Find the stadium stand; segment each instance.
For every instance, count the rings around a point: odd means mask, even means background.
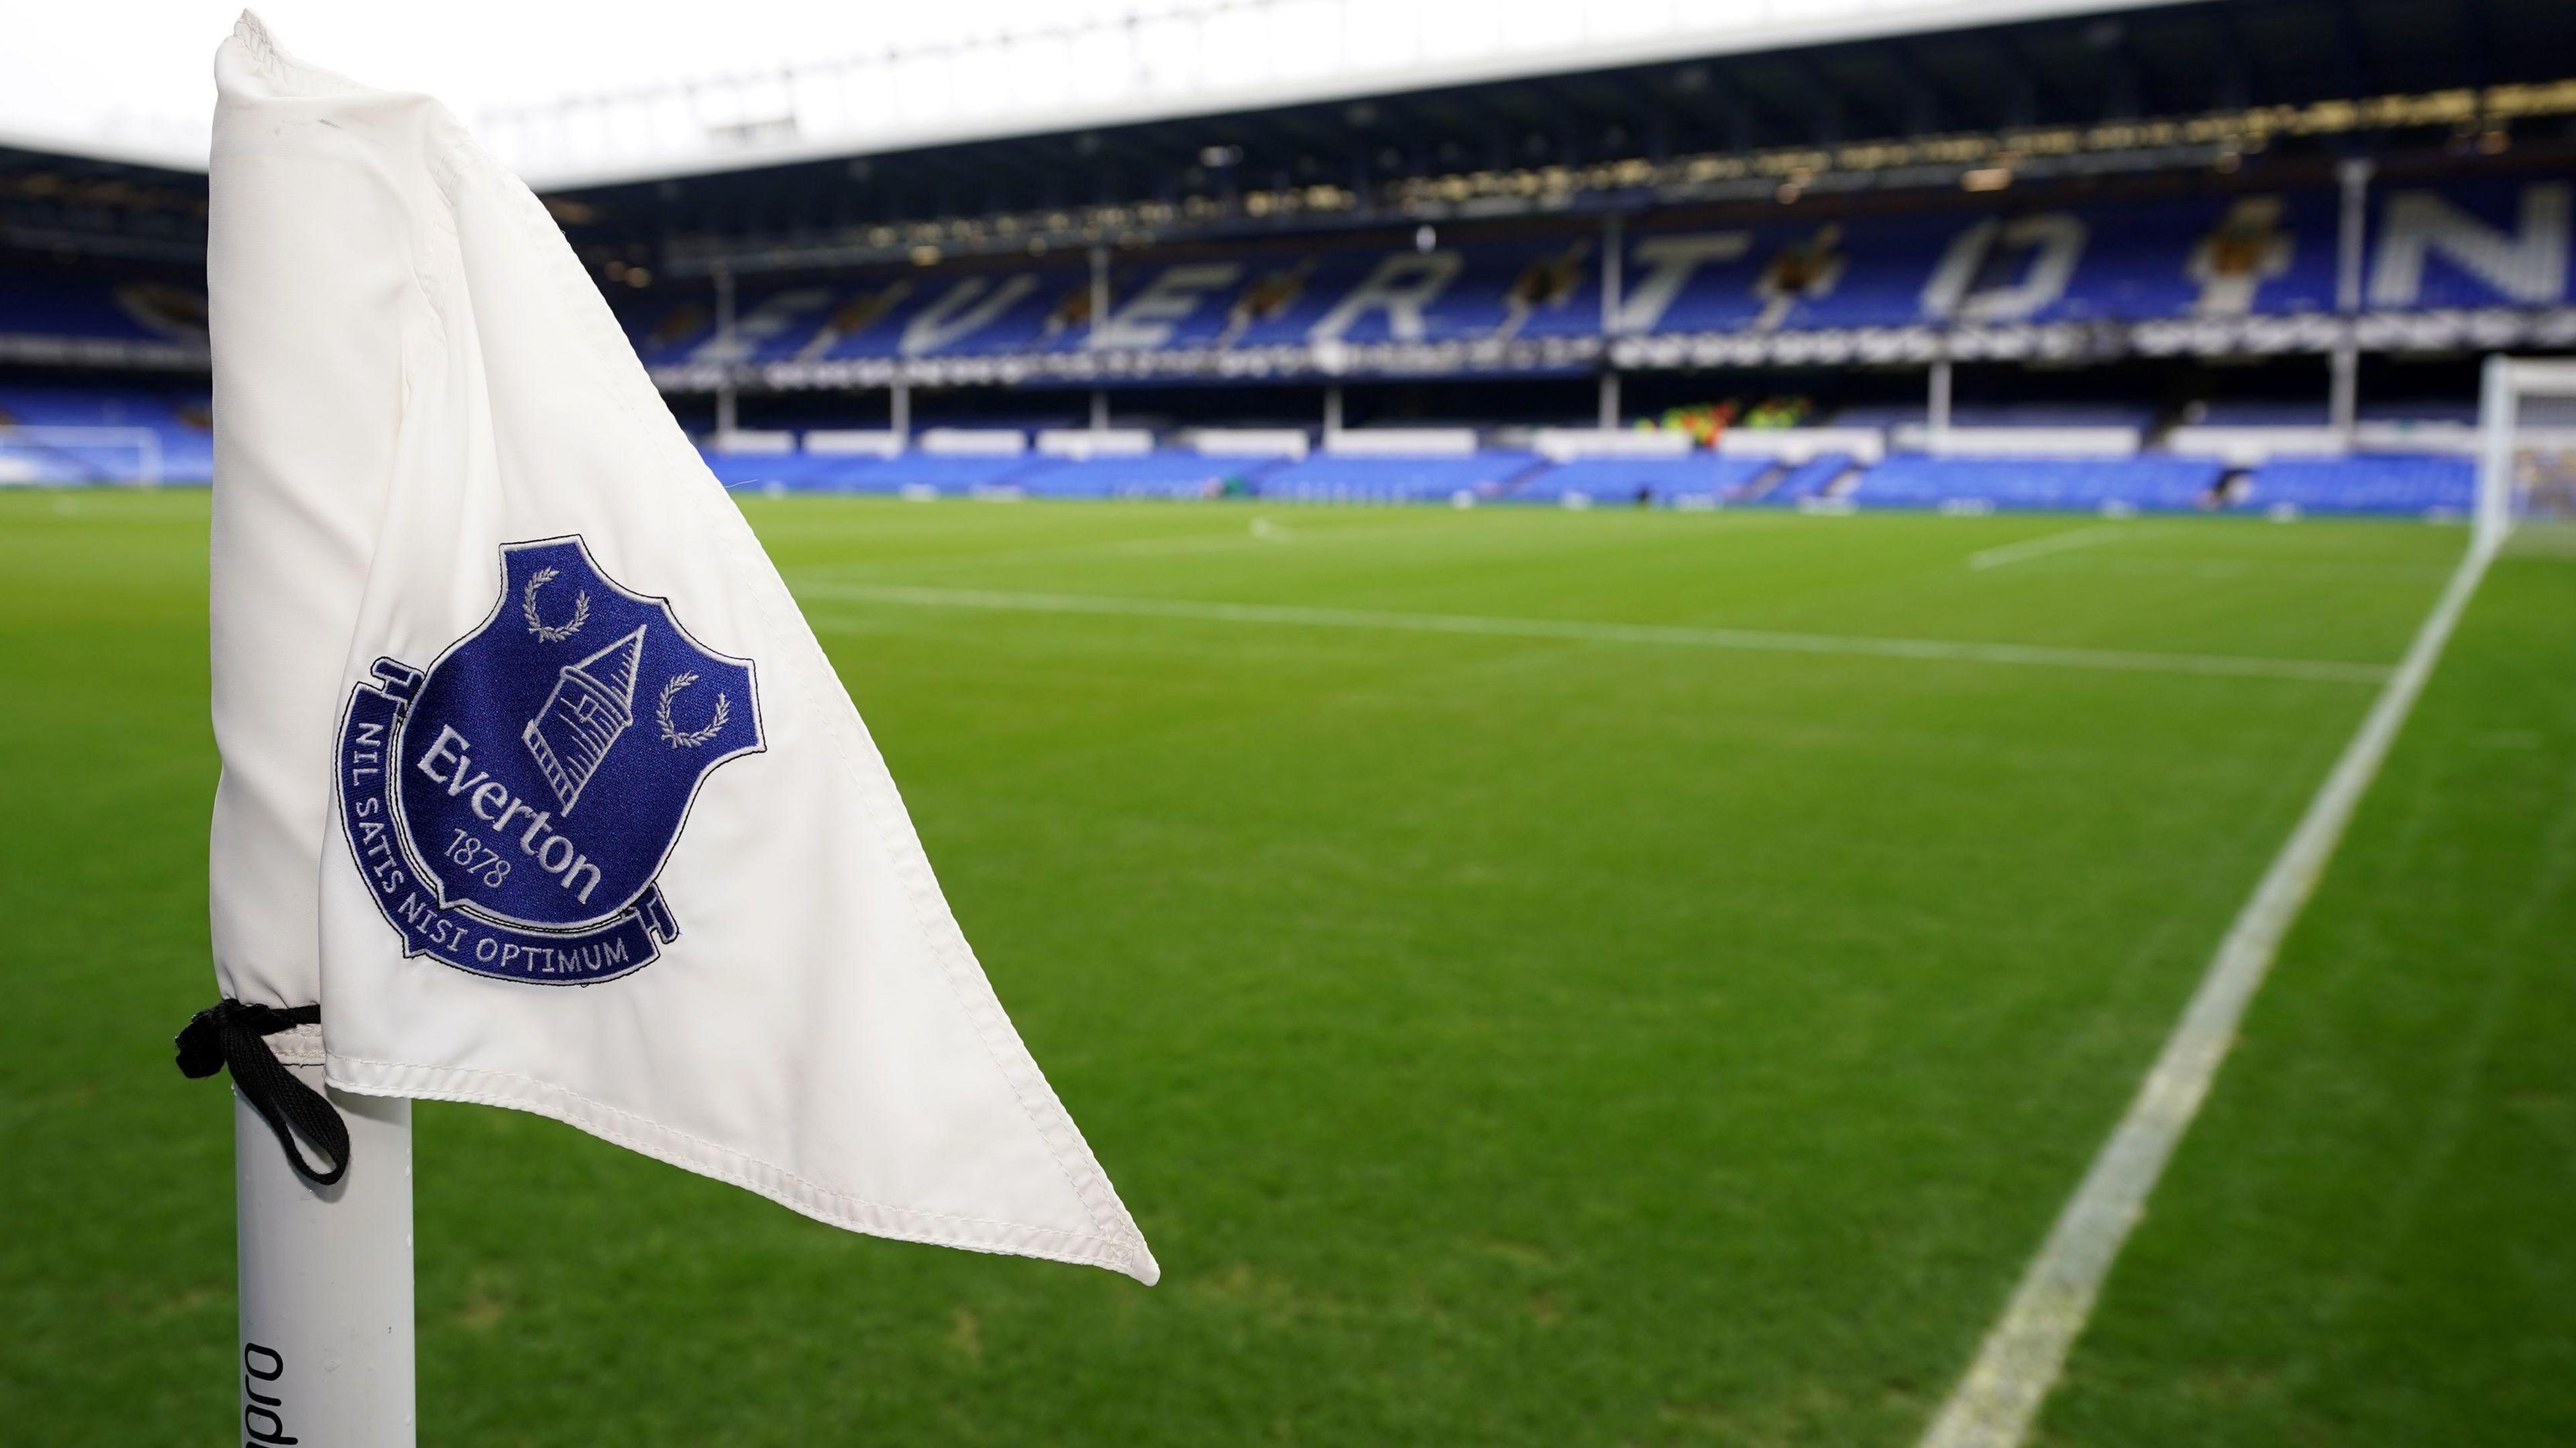
[[[1263,478],[1283,465],[1278,459],[1210,457],[1193,452],[1167,452],[1139,456],[1066,460],[1017,480],[1027,496],[1051,498],[1152,498],[1189,499],[1248,495],[1257,491]]]
[[[871,457],[807,453],[740,452],[704,447],[701,454],[712,472],[726,487],[784,491],[854,491],[855,478],[878,460]]]
[[[0,359],[42,362],[78,362],[141,366],[203,366],[207,358],[205,300],[201,284],[152,280],[118,280],[45,266],[0,268]]]
[[[1755,493],[1750,500],[1766,504],[1796,505],[1824,497],[1852,471],[1856,461],[1851,454],[1835,452],[1821,454],[1791,468],[1770,486]]]
[[[0,386],[0,482],[56,484],[135,481],[147,447],[158,482],[204,484],[212,479],[211,397],[205,390],[169,391],[130,387]]]
[[[1522,449],[1486,448],[1464,457],[1313,456],[1305,459],[1212,456],[1167,448],[1133,456],[969,455],[776,450],[765,444],[759,450],[707,448],[703,456],[725,486],[763,491],[967,494],[1006,491],[1047,499],[1264,497],[1299,502],[1447,502],[1456,497],[1538,504],[1793,505],[1821,498],[1836,485],[1856,507],[1920,508],[1972,505],[2002,509],[2095,510],[2108,506],[2167,511],[2207,507],[2230,462],[2224,458],[2149,452],[2126,458],[1942,457],[1901,451],[1872,466],[1836,451],[1797,463],[1697,449],[1674,457],[1581,457],[1553,463]],[[49,385],[0,387],[0,482],[56,484],[132,481],[142,434],[151,435],[161,482],[203,484],[212,477],[212,443],[203,391]],[[2439,517],[2467,510],[2473,493],[2474,460],[2456,452],[2365,452],[2346,456],[2281,454],[2254,464],[2232,507],[2285,512]],[[2312,410],[2251,404],[2197,411],[2245,428],[2298,428]],[[2429,402],[2383,408],[2382,426],[2454,426],[2457,409]],[[1901,421],[1904,409],[1855,409],[1836,420]],[[2049,423],[2074,414],[2042,411],[2024,419]]]
[[[1314,346],[1432,348],[1484,343],[1601,338],[1603,267],[1591,233],[1569,229],[1554,239],[1463,241],[1423,250],[1330,239],[1301,247],[1247,246],[1229,259],[1143,260],[1115,267],[1107,278],[1108,310],[1094,328],[1090,277],[1062,264],[917,267],[763,288],[743,295],[733,334],[719,337],[716,310],[698,293],[628,302],[623,319],[648,365],[767,364],[790,385],[822,364],[1132,353],[1272,355],[1291,371]],[[2192,323],[2206,326],[2331,312],[2337,225],[2329,191],[1862,219],[1814,227],[1647,228],[1620,243],[1619,333],[1638,340],[1876,329],[2034,330],[2057,324]],[[2369,240],[2367,310],[2393,318],[2499,309],[2568,308],[2568,180],[2390,187]]]
[[[1315,457],[1306,460],[1213,458],[1182,450],[1112,458],[894,456],[708,451],[706,461],[726,486],[792,492],[924,493],[950,496],[1003,492],[1044,499],[1261,497],[1292,502],[1415,503],[1458,499],[1550,505],[1797,505],[1836,495],[1863,509],[1967,507],[2039,511],[2183,511],[2216,507],[2225,462],[2149,452],[2130,458],[1978,458],[1899,453],[1871,466],[1833,452],[1788,467],[1765,458],[1694,454],[1678,458],[1589,458],[1553,464],[1521,450],[1490,449],[1459,458]],[[2257,468],[2230,505],[2238,509],[2438,517],[2463,512],[2471,501],[2475,465],[2466,458],[2416,453],[2341,457],[2282,457]],[[82,481],[75,458],[42,480]]]
[[[1865,473],[1850,497],[1863,507],[1935,507],[1971,504],[2003,509],[2050,510],[2097,510],[2107,506],[2170,511],[2207,506],[2226,469],[2214,461],[2157,456],[2067,459],[1934,457],[1901,453]]]
[[[2142,431],[2153,427],[2158,420],[2155,408],[2147,405],[2115,402],[2049,403],[1959,404],[1952,409],[1949,421],[1954,428],[2005,429],[2078,429],[2123,428]],[[1927,410],[1921,405],[1866,404],[1839,409],[1830,420],[1833,426],[1870,426],[1894,430],[1927,426]]]
[[[2305,512],[2404,515],[2463,515],[2474,501],[2475,465],[2470,459],[2448,455],[2363,455],[2335,458],[2278,458],[2254,472],[2242,502],[2244,506]]]
[[[1296,502],[1397,503],[1450,500],[1461,494],[1477,498],[1498,496],[1520,479],[1545,465],[1534,453],[1495,449],[1465,457],[1406,458],[1402,457],[1315,456],[1285,465],[1261,479],[1260,496]]]
[[[1566,504],[1681,504],[1710,505],[1742,497],[1755,481],[1778,466],[1766,458],[1721,456],[1699,453],[1675,458],[1617,457],[1582,458],[1559,463],[1534,474],[1505,495],[1509,500]]]
[[[939,456],[916,451],[833,470],[829,477],[834,491],[897,492],[926,490],[943,495],[966,495],[982,490],[1006,485],[1019,475],[1048,465],[1048,460],[1019,456]]]
[[[1438,143],[1417,98],[1391,94],[1320,118],[1289,111],[1192,120],[1095,136],[994,136],[955,147],[574,184],[545,198],[720,480],[743,490],[1060,498],[1261,496],[1278,500],[2097,509],[2227,507],[2416,516],[2464,507],[2475,414],[2465,362],[2383,369],[2381,362],[2575,346],[2576,91],[2514,90],[2473,135],[2448,111],[2359,103],[2345,79],[2245,73],[2248,96],[2206,95],[2197,65],[2153,95],[2042,87],[2066,113],[2046,120],[1923,93],[1910,136],[1809,136],[1787,111],[1717,120],[1693,95],[1738,62],[1707,57],[1593,78],[1615,136],[1495,136],[1496,151]],[[204,370],[203,177],[98,159],[0,151],[0,481],[209,478]],[[1465,85],[1436,102],[1500,126],[1563,79]],[[1992,56],[2099,48],[2082,26],[2035,20]],[[2393,397],[2323,402],[2328,355],[2350,383],[2366,353]],[[1061,188],[1091,143],[1129,148],[1096,197]],[[1843,111],[1881,84],[1808,60],[1801,73]],[[2223,49],[2240,6],[2221,0],[2173,18]],[[1624,424],[1660,416],[1667,447],[1620,446]],[[1307,155],[1312,136],[1366,133],[1357,154]],[[1262,440],[1242,456],[1202,456],[1196,439]],[[1456,446],[1409,448],[1401,434],[1447,432]],[[2511,85],[2560,82],[2555,60],[2540,65]],[[1952,403],[1949,369],[1984,373]],[[2199,150],[2143,137],[2208,133]]]

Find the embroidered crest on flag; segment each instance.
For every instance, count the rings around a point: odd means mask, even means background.
[[[476,974],[547,984],[588,984],[623,976],[652,962],[680,929],[656,882],[706,776],[729,760],[764,748],[752,664],[699,645],[664,600],[625,590],[597,566],[579,536],[503,545],[499,596],[491,615],[422,670],[392,658],[375,661],[374,681],[355,688],[341,729],[337,786],[344,831],[380,911],[401,936],[406,950]]]

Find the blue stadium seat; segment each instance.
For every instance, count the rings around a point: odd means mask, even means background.
[[[23,336],[155,344],[181,343],[201,350],[205,346],[203,286],[115,280],[83,275],[64,275],[48,270],[0,270],[0,334]]]
[[[1191,452],[1159,452],[1142,456],[1063,461],[1023,479],[1020,484],[1030,497],[1097,498],[1123,497],[1192,499],[1253,492],[1262,478],[1284,466],[1282,459],[1210,457]]]
[[[2126,321],[2331,312],[2333,305],[2335,196],[2323,187],[2278,193],[2278,214],[2238,234],[2226,261],[2213,242],[2242,198],[2212,197],[1848,219],[1838,224],[1637,230],[1622,244],[1627,306],[1660,297],[1659,310],[1627,318],[1630,331],[1659,335],[1961,324]],[[1598,230],[1572,222],[1560,234],[1448,243],[1428,255],[1373,239],[1260,244],[1208,257],[1130,262],[1111,275],[1111,315],[1158,287],[1142,336],[1165,348],[1303,346],[1340,309],[1340,341],[1437,343],[1598,335],[1601,295]],[[859,269],[844,275],[746,290],[730,349],[717,347],[711,294],[680,290],[618,299],[623,323],[647,365],[960,358],[1071,352],[1092,346],[1090,278],[1081,263],[1052,257],[1019,263]],[[2531,186],[2567,184],[2546,177],[2385,186],[2375,214],[2369,274],[2401,277],[2399,297],[2373,291],[2375,308],[2404,311],[2569,305],[2568,275],[2505,282],[2461,259],[2463,227],[2519,235]],[[203,297],[191,287],[16,267],[0,272],[0,336],[201,350]],[[1427,267],[1435,284],[1406,315],[1346,305],[1373,275],[1403,292]],[[2028,290],[2047,254],[2068,260],[2062,282]],[[1944,259],[1973,261],[1949,294],[1933,283]],[[2408,248],[2394,271],[2379,260],[2390,246]],[[2233,302],[2211,289],[2233,267]]]
[[[1541,465],[1535,454],[1517,451],[1488,451],[1465,457],[1414,458],[1396,457],[1311,457],[1284,467],[1259,480],[1260,496],[1293,501],[1406,502],[1446,500],[1461,492],[1484,496],[1496,495]]]
[[[1752,501],[1772,505],[1794,505],[1824,495],[1825,489],[1851,470],[1855,459],[1848,453],[1834,452],[1819,455],[1788,469],[1773,485],[1754,496]]]
[[[1022,479],[1042,475],[1060,464],[1057,459],[1025,456],[961,457],[908,453],[889,458],[863,454],[761,453],[701,451],[712,472],[729,488],[782,489],[787,491],[893,493],[912,488],[928,488],[941,493],[965,494],[984,488],[1018,485]]]
[[[1917,508],[1967,503],[2022,510],[2094,510],[2111,503],[2147,510],[2183,510],[2203,506],[2226,470],[2216,461],[2160,456],[2091,459],[1963,458],[1902,454],[1888,458],[1864,475],[1850,496],[1861,506]]]
[[[2289,506],[2302,512],[2407,515],[2468,512],[2475,494],[2475,463],[2469,458],[2433,455],[2364,455],[2335,458],[2279,458],[2255,471],[2242,505],[2255,508]]]
[[[159,447],[162,482],[200,485],[212,480],[211,395],[203,388],[165,390],[140,387],[69,387],[0,385],[0,424],[37,428],[120,428],[149,430]],[[39,436],[12,440],[8,449],[12,471],[23,474],[21,481],[65,484],[133,481],[137,470],[138,447],[122,441],[49,438]]]
[[[1686,499],[1724,500],[1775,466],[1769,459],[1696,453],[1675,458],[1589,458],[1564,462],[1530,476],[1505,495],[1508,500],[1561,504],[1576,495],[1601,505],[1643,501],[1663,505]]]
[[[1020,477],[1052,467],[1057,460],[1024,456],[938,456],[914,452],[870,462],[846,473],[850,490],[888,493],[924,487],[945,494],[967,494],[979,489],[1014,484]]]
[[[2333,311],[2337,199],[2325,188],[2275,193],[1855,218],[1831,224],[1685,229],[1650,224],[1621,244],[1627,331],[1647,335],[2283,317]],[[1342,343],[1453,343],[1596,336],[1602,327],[1599,231],[1570,222],[1560,234],[1448,243],[1426,253],[1370,237],[1248,244],[1230,251],[1122,264],[1110,276],[1110,319],[1126,316],[1123,348],[1305,348],[1323,326]],[[1088,272],[1052,256],[1022,263],[879,268],[745,293],[732,358],[755,363],[990,357],[1075,352],[1095,346]],[[2506,283],[2460,260],[2465,225],[2520,234],[2526,186],[2566,183],[2536,180],[2389,187],[2374,223],[2373,247],[2406,246],[2407,263],[2392,271],[2369,259],[2370,274],[2402,278],[2384,310],[2567,306],[2568,275]],[[717,359],[711,296],[702,293],[622,300],[625,324],[648,365],[681,365]],[[0,333],[15,327],[140,335],[103,289],[66,299],[0,286]],[[1395,306],[1363,304],[1372,277]],[[1974,408],[1954,420],[1977,426]]]
[[[747,488],[757,490],[776,488],[791,491],[847,491],[826,481],[834,476],[833,464],[870,464],[876,459],[861,457],[839,457],[794,453],[763,453],[702,450],[702,457],[719,481],[729,488]]]

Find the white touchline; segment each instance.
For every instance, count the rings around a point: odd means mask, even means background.
[[[1092,595],[1011,592],[886,584],[814,584],[795,590],[807,600],[867,602],[938,608],[1154,617],[1204,621],[1664,645],[1773,652],[1844,655],[2207,676],[2257,677],[2349,684],[2380,684],[2391,676],[2385,665],[2336,661],[2114,650],[1945,640],[1832,635],[1574,620],[1395,612]]]
[[[2060,1214],[1970,1367],[1920,1440],[1920,1448],[2019,1448],[2095,1304],[2100,1287],[2178,1141],[2199,1109],[2284,936],[2307,901],[2362,797],[2376,775],[2492,557],[2493,547],[2473,545],[2308,808],[2239,913],[2133,1101]]]
[[[1967,561],[1970,569],[1980,571],[2032,558],[2103,542],[2131,530],[2131,526],[2117,523],[2075,528],[1986,549],[1971,555]]]

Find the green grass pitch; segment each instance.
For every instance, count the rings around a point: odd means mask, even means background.
[[[1910,1444],[1958,1373],[2168,1030],[2218,940],[2454,565],[2462,531],[2405,524],[2157,520],[1995,556],[2095,520],[789,501],[745,505],[868,718],[995,987],[1154,1243],[1165,1282],[857,1238],[530,1116],[427,1103],[416,1114],[422,1442],[563,1445]],[[2576,1428],[2576,554],[2526,542],[2491,575],[2121,1263],[2040,1430],[2050,1445],[2566,1443]],[[223,1442],[234,1394],[229,1105],[171,1069],[169,1036],[212,992],[205,945],[205,503],[202,495],[22,492],[0,496],[0,945],[9,1021],[0,1063],[0,1440],[46,1446]]]

